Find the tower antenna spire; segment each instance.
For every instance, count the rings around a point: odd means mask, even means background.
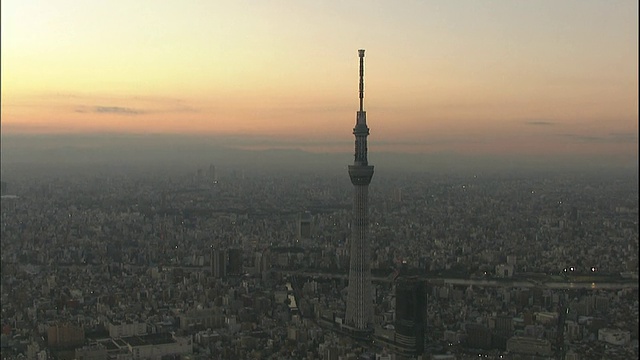
[[[356,122],[353,132],[355,139],[355,155],[354,164],[349,166],[348,170],[351,181],[354,186],[353,219],[351,230],[350,262],[347,305],[346,310],[346,324],[357,332],[357,336],[366,337],[370,335],[371,326],[373,322],[371,272],[370,263],[371,259],[370,246],[368,236],[368,188],[374,172],[374,167],[368,164],[367,155],[367,138],[369,134],[369,129],[366,122],[366,113],[363,108],[364,88],[364,49],[358,50],[360,67],[359,76],[359,110],[356,115]]]
[[[359,110],[360,112],[364,111],[363,107],[364,91],[364,57],[365,51],[364,49],[360,49],[359,51],[358,49],[359,57]]]

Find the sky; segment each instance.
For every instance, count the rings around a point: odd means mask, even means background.
[[[171,135],[237,139],[238,146],[261,148],[299,148],[319,152],[349,151],[353,145],[352,131],[358,106],[358,49],[365,49],[365,108],[370,131],[369,150],[426,153],[561,155],[638,157],[638,2],[634,0],[418,1],[270,1],[42,0],[2,0],[1,26],[2,108],[1,129],[3,137],[93,135]]]

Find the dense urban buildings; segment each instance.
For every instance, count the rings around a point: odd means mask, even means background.
[[[202,190],[196,183],[196,166],[189,172],[168,169],[164,175],[126,170],[101,174],[92,168],[37,175],[14,167],[3,173],[11,193],[2,199],[0,234],[2,277],[2,356],[7,358],[49,356],[61,357],[132,358],[138,346],[162,342],[165,355],[185,340],[194,346],[183,345],[191,358],[346,359],[367,355],[399,359],[430,359],[437,355],[460,359],[482,356],[514,359],[536,348],[555,354],[561,343],[566,359],[629,359],[638,355],[638,201],[637,174],[614,173],[600,174],[576,173],[475,174],[393,173],[379,169],[371,185],[370,228],[374,334],[369,345],[349,340],[334,324],[344,323],[349,283],[349,246],[353,186],[339,168],[333,173],[255,173],[217,166],[218,184]],[[410,309],[406,302],[421,292],[404,286],[406,280],[424,281],[424,322],[406,323]],[[423,354],[404,352],[398,340],[414,331],[418,345],[421,324],[425,328]],[[298,240],[299,215],[308,211],[312,217],[312,238]],[[501,265],[514,266],[508,277],[499,271]],[[230,265],[228,252],[233,249],[235,261]]]

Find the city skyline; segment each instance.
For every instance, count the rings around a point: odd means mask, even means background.
[[[373,346],[345,337],[345,306],[348,302],[349,240],[353,186],[344,173],[315,175],[277,171],[268,175],[222,171],[219,183],[211,184],[219,175],[195,169],[179,173],[145,171],[143,176],[97,169],[82,175],[70,170],[58,174],[36,166],[45,176],[14,172],[3,186],[1,231],[3,356],[48,358],[68,349],[106,360],[109,356],[153,358],[144,351],[185,352],[195,359],[227,358],[306,359],[356,358],[365,351],[375,356],[395,352],[432,355],[453,354],[460,359],[529,353],[532,345],[548,354],[567,352],[583,358],[638,359],[638,174],[617,175],[605,170],[591,176],[561,172],[515,176],[511,173],[468,175],[422,173],[382,177],[378,161],[369,201],[374,323]],[[423,289],[400,288],[402,280],[424,280],[425,307],[416,307]],[[300,235],[299,222],[310,209],[310,237]],[[210,253],[212,247],[223,251],[218,279]],[[167,340],[161,348],[145,346],[160,337]],[[179,346],[181,339],[191,339],[192,347]],[[425,314],[423,323],[405,320],[418,318]],[[70,331],[74,337],[54,336]],[[424,333],[424,348],[417,346]]]
[[[375,116],[369,120],[376,128],[371,142],[377,151],[539,156],[606,156],[637,158],[638,132],[638,12],[636,1],[550,2],[412,2],[396,8],[389,2],[326,4],[308,2],[167,4],[112,2],[108,4],[58,2],[10,2],[2,2],[2,138],[49,136],[60,139],[79,139],[94,136],[170,135],[210,137],[213,142],[226,142],[243,149],[296,148],[316,152],[347,152],[352,145],[344,125],[351,117],[355,67],[350,56],[355,48],[366,48],[373,57],[368,67],[380,75],[368,82],[368,99]]]

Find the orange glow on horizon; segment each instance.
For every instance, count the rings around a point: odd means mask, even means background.
[[[112,133],[260,136],[276,139],[286,146],[294,138],[311,139],[313,151],[335,151],[341,145],[318,145],[327,139],[350,145],[357,106],[357,48],[365,48],[365,101],[373,148],[407,152],[453,151],[462,153],[581,154],[606,153],[636,155],[638,140],[638,14],[636,2],[605,4],[595,1],[514,4],[427,2],[398,7],[377,2],[363,8],[349,1],[338,4],[297,3],[257,4],[249,10],[239,4],[211,2],[162,4],[116,0],[106,3],[26,0],[2,2],[2,135]]]

